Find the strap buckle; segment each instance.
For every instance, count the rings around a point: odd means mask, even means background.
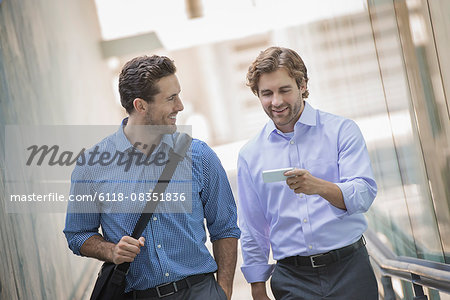
[[[176,282],[169,282],[155,287],[155,288],[157,292],[158,297],[161,298],[168,296],[169,296],[178,292],[178,288],[177,287]],[[173,291],[169,291],[168,293],[162,294],[162,291],[161,293],[160,288],[168,286],[169,286],[172,285],[173,287]]]
[[[115,265],[114,269],[111,275],[110,281],[111,283],[116,285],[119,286],[124,282],[127,275],[129,271],[129,267],[128,266],[125,272],[120,269],[119,266],[121,265]]]
[[[114,269],[116,272],[120,272],[120,274],[124,274],[124,276],[128,275],[130,269],[129,266],[127,267],[125,272],[120,269],[119,266],[120,265],[115,265]]]
[[[319,254],[317,255],[311,255],[310,258],[311,264],[313,268],[322,267],[327,265],[324,264],[315,264],[317,263],[313,260],[317,257],[319,257],[323,255],[324,254]]]

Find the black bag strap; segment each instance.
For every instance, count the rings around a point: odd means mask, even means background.
[[[177,139],[174,149],[169,150],[168,161],[154,188],[153,193],[158,194],[164,193],[176,169],[179,162],[183,160],[186,153],[191,143],[192,138],[188,135],[184,133],[180,133]],[[136,239],[140,237],[157,206],[160,201],[147,201],[146,205],[137,223],[131,236]]]
[[[153,193],[158,193],[156,194],[164,193],[177,167],[179,162],[183,160],[190,146],[192,139],[187,133],[180,133],[175,143],[174,149],[169,150],[168,160],[154,188]],[[147,201],[146,205],[137,222],[131,236],[136,239],[140,237],[152,216],[159,202],[159,196],[157,201]],[[130,266],[130,262],[126,262],[116,266],[115,269],[121,271],[120,273],[127,274]]]

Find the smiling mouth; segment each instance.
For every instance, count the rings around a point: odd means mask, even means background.
[[[272,113],[273,112],[277,114],[281,113],[287,110],[289,108],[287,107],[280,109],[272,109]]]

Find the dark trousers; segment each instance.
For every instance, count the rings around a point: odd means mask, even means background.
[[[324,299],[331,300],[378,300],[378,289],[376,280],[371,264],[370,266],[369,257],[365,246],[360,248],[348,256],[327,266],[315,268],[308,266],[299,266],[278,262],[272,275],[271,282],[272,292],[277,300],[320,300]]]
[[[213,274],[209,274],[205,279],[198,283],[193,285],[189,288],[183,289],[171,295],[161,298],[157,297],[143,298],[135,298],[142,300],[158,300],[162,299],[167,300],[226,300],[227,298],[224,291],[217,282]],[[126,298],[129,299],[134,299],[132,298]]]

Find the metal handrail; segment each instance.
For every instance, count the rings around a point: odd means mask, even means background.
[[[411,257],[398,256],[391,251],[388,247],[384,245],[372,230],[368,230],[364,235],[368,242],[367,247],[370,256],[372,260],[379,268],[384,275],[387,276],[397,277],[409,281],[413,284],[415,289],[418,286],[422,286],[435,289],[446,293],[450,293],[450,265]]]

